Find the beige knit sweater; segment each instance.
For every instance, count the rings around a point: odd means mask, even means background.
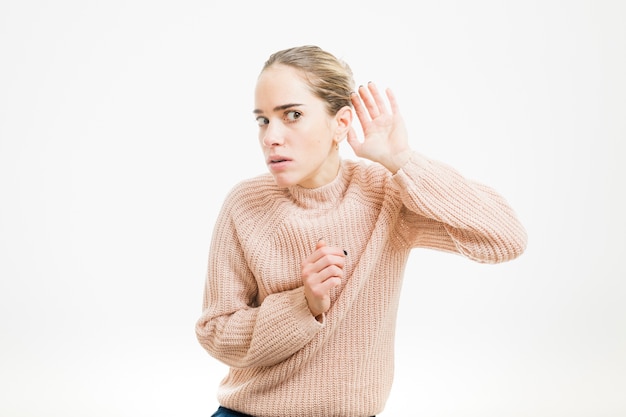
[[[414,153],[405,166],[394,175],[378,164],[343,160],[337,179],[315,190],[298,187],[279,188],[268,173],[236,185],[226,199],[215,226],[209,257],[203,310],[196,326],[197,339],[210,354],[231,367],[218,390],[219,404],[258,417],[369,416],[382,412],[391,387],[394,365],[394,340],[396,317],[404,268],[412,248],[423,247],[459,253],[478,262],[495,263],[517,258],[526,248],[526,232],[505,200],[490,188],[464,178],[451,168]],[[343,284],[332,293],[332,306],[319,323],[310,313],[305,298],[301,278],[301,263],[314,249],[320,237],[329,245],[344,248],[348,253]]]

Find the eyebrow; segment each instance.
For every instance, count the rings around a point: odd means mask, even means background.
[[[283,110],[294,107],[303,106],[303,104],[295,103],[290,103],[282,105],[281,105],[274,107],[273,112],[277,112]],[[255,109],[254,111],[253,109],[253,114],[261,114],[264,112],[263,111],[259,109]]]

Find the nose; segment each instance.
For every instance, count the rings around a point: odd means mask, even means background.
[[[271,122],[266,125],[261,134],[262,136],[262,144],[267,147],[273,147],[282,145],[284,142],[283,133],[279,123],[271,123]]]

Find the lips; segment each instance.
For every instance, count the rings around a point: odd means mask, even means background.
[[[274,164],[291,161],[291,159],[287,157],[279,155],[270,155],[272,156],[268,157],[267,162],[269,164]]]
[[[292,159],[282,155],[270,155],[266,160],[268,168],[272,173],[276,175],[280,173],[285,173],[291,168],[292,164]]]

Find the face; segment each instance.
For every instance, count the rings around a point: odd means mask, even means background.
[[[314,95],[296,69],[283,65],[273,65],[262,72],[258,79],[255,94],[255,108],[254,113],[259,126],[259,139],[267,165],[279,186],[299,185],[308,188],[315,188],[329,183],[337,176],[340,160],[335,144],[345,136],[351,116],[340,116],[346,109],[334,116],[328,115],[325,102]]]

